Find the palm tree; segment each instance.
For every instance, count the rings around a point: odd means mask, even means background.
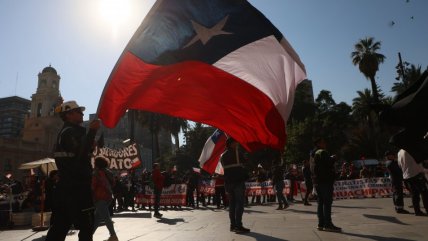
[[[377,52],[381,46],[381,42],[374,42],[374,37],[367,37],[364,39],[360,39],[354,46],[355,51],[351,53],[352,60],[353,64],[359,67],[360,72],[362,72],[366,78],[370,80],[372,88],[373,97],[375,104],[379,104],[379,97],[378,88],[375,79],[376,72],[378,71],[379,64],[384,62],[385,56]]]
[[[160,133],[161,129],[165,129],[166,118],[165,115],[157,113],[144,111],[138,111],[136,117],[137,121],[141,124],[141,126],[149,128],[150,132],[152,136],[152,152],[153,158],[154,160],[160,156],[159,131]]]
[[[373,101],[373,96],[369,89],[365,88],[367,89],[357,91],[358,97],[357,97],[353,99],[352,108],[352,114],[356,119],[357,121],[361,121],[368,122],[371,118],[371,110],[370,105]]]
[[[176,150],[178,150],[180,146],[179,139],[179,132],[181,131],[185,132],[188,128],[188,123],[186,120],[179,118],[170,116],[168,121],[167,130],[169,130],[174,137],[175,142]]]

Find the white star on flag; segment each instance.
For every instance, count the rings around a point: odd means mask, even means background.
[[[186,45],[182,48],[185,48],[191,45],[199,40],[205,45],[210,39],[218,35],[227,34],[233,34],[222,30],[226,22],[227,22],[228,16],[224,17],[222,20],[212,27],[208,28],[198,23],[191,20],[191,22],[196,33],[196,34],[192,40]]]

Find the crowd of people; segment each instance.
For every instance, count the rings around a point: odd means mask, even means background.
[[[63,240],[72,226],[79,230],[79,240],[92,240],[92,236],[101,222],[105,222],[110,234],[109,241],[118,240],[111,218],[116,212],[146,210],[154,211],[154,217],[162,218],[161,209],[169,209],[193,208],[212,205],[217,208],[229,209],[230,231],[238,233],[251,232],[248,228],[244,227],[242,218],[246,205],[262,205],[268,203],[278,203],[277,210],[287,209],[301,187],[298,183],[305,181],[305,195],[301,197],[303,205],[311,205],[310,198],[317,199],[318,230],[325,231],[340,232],[341,228],[334,225],[331,216],[335,180],[343,180],[378,177],[390,177],[393,190],[393,203],[397,213],[410,213],[404,208],[403,182],[411,194],[413,207],[417,216],[426,216],[428,211],[428,194],[427,183],[422,165],[416,162],[410,154],[404,150],[400,150],[398,154],[391,151],[385,153],[385,165],[381,162],[375,166],[362,165],[358,170],[352,162],[348,163],[338,164],[335,156],[328,153],[326,141],[321,137],[314,142],[315,147],[301,167],[295,165],[287,166],[277,163],[266,169],[260,163],[252,172],[248,172],[246,162],[238,143],[230,136],[226,142],[226,148],[220,159],[224,170],[224,175],[217,174],[211,175],[189,170],[179,175],[174,168],[163,172],[159,163],[154,163],[151,172],[144,171],[138,174],[133,170],[126,173],[122,172],[114,173],[108,169],[108,160],[102,157],[96,157],[92,168],[90,158],[96,133],[100,125],[99,121],[95,120],[90,123],[88,130],[82,127],[84,107],[80,106],[73,100],[60,105],[58,112],[64,122],[64,126],[58,135],[55,152],[55,159],[58,169],[50,172],[45,184],[46,199],[43,206],[45,211],[52,211],[50,227],[46,240]],[[161,205],[162,189],[174,184],[186,184],[186,197],[183,203],[170,206]],[[41,200],[41,183],[36,181],[34,187],[24,202],[28,208],[34,208],[36,212],[39,205],[30,205]],[[263,184],[269,181],[275,191],[270,193],[246,193],[246,182]],[[139,202],[137,196],[146,192],[148,186],[153,190],[154,203]],[[199,187],[214,181],[214,192],[207,195]],[[10,178],[10,187],[14,187],[14,193],[22,185]],[[290,191],[284,196],[285,180],[288,180]],[[426,212],[422,211],[420,205],[421,198]]]

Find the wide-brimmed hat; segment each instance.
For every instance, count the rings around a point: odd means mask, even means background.
[[[76,101],[69,101],[62,103],[59,107],[59,108],[58,112],[61,113],[67,112],[76,109],[81,109],[79,110],[84,111],[85,109],[85,107],[81,106],[78,105]]]

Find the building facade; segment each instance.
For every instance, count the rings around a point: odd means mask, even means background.
[[[60,83],[60,77],[57,72],[53,67],[49,66],[42,70],[42,72],[38,74],[38,84],[36,92],[31,97],[31,110],[28,117],[25,121],[22,140],[29,142],[37,143],[43,146],[43,149],[47,151],[52,151],[56,141],[56,137],[63,124],[62,120],[54,113],[54,109],[62,99],[59,89]]]

